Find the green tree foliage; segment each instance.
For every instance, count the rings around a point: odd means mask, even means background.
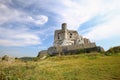
[[[115,46],[117,47],[113,47],[111,48],[107,51],[104,53],[107,55],[117,54],[120,53],[120,46]]]

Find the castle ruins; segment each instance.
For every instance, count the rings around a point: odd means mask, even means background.
[[[43,50],[39,52],[38,56],[47,54],[51,55],[55,55],[62,54],[60,55],[74,54],[80,51],[81,50],[86,53],[87,52],[95,51],[100,52],[105,50],[101,47],[100,46],[96,46],[96,44],[89,41],[91,40],[88,40],[90,39],[84,38],[78,34],[78,32],[74,30],[68,30],[67,28],[67,24],[65,23],[63,23],[60,30],[56,30],[54,34],[54,42],[53,46],[48,48],[48,50]]]
[[[67,24],[65,23],[62,24],[62,29],[60,30],[56,30],[54,36],[54,46],[57,46],[55,47],[60,46],[74,45],[83,44],[87,44],[91,43],[89,39],[85,38],[84,38],[81,36],[79,36],[78,32],[74,30],[68,30],[67,28]]]

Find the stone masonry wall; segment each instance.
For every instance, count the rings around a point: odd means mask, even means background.
[[[89,39],[85,38],[84,38],[81,36],[79,36],[78,32],[74,30],[68,30],[67,28],[67,24],[65,23],[62,24],[62,29],[58,30],[55,31],[54,38],[54,44],[53,46],[48,48],[48,50],[46,50],[40,51],[38,56],[42,56],[41,57],[45,55],[43,54],[55,55],[62,54],[66,55],[70,53],[71,54],[73,54],[79,52],[80,49],[84,50],[84,52],[88,52],[95,51],[100,52],[105,50],[101,47],[97,46],[96,45],[95,43],[91,43]]]
[[[95,43],[91,43],[87,44],[80,44],[76,45],[62,46],[52,47],[48,48],[48,54],[53,55],[60,53],[65,53],[71,51],[82,49],[87,48],[91,48],[96,47]]]

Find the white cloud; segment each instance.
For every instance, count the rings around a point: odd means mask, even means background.
[[[18,8],[13,8],[5,4],[1,3],[0,4],[0,45],[5,46],[21,46],[36,45],[41,44],[41,40],[38,35],[39,34],[37,34],[31,31],[33,30],[29,29],[29,27],[25,25],[23,26],[19,26],[19,24],[17,24],[17,26],[9,24],[9,25],[5,23],[12,23],[10,22],[16,23],[14,22],[23,23],[33,23],[35,25],[40,26],[38,25],[43,25],[48,21],[48,17],[44,15],[31,15],[21,10],[16,9]],[[12,1],[8,1],[11,3],[12,3]],[[11,25],[11,29],[10,27]],[[3,26],[4,25],[6,26]]]
[[[0,18],[1,16],[0,20],[0,24],[3,24],[7,22],[13,22],[17,21],[21,23],[22,22],[23,23],[27,23],[25,22],[29,23],[33,23],[37,25],[41,25],[46,23],[48,21],[48,17],[44,15],[31,15],[22,11],[15,9],[9,7],[4,4],[0,3]]]
[[[89,29],[84,29],[87,30],[87,33],[83,34],[87,37],[88,37],[93,40],[101,40],[106,38],[115,36],[116,35],[120,35],[119,30],[120,30],[119,27],[120,24],[118,24],[120,20],[120,16],[119,18],[120,12],[120,4],[119,6],[120,1],[116,0],[91,0],[59,0],[55,1],[45,0],[46,1],[38,0],[29,0],[29,2],[27,1],[20,0],[16,0],[16,1],[19,5],[20,6],[24,5],[23,6],[22,8],[25,8],[30,6],[33,5],[33,12],[34,10],[34,9],[39,11],[40,10],[46,11],[50,15],[54,16],[56,20],[53,21],[57,21],[56,24],[60,24],[64,22],[68,23],[68,28],[71,29],[75,29],[77,30],[80,26],[81,24],[86,22],[90,20],[94,17],[98,15],[105,15],[99,19],[103,19],[104,23],[99,23],[99,25],[96,25],[92,27]],[[21,10],[22,11],[12,8],[11,8],[1,3],[0,6],[0,24],[10,21],[27,22],[33,23],[37,25],[42,25],[48,22],[48,17],[45,15],[33,15],[26,13],[25,12]],[[51,13],[56,14],[55,16],[51,14]],[[13,1],[9,0],[10,3],[13,3],[11,2]],[[117,14],[117,18],[116,16]],[[54,24],[53,22],[52,24]],[[35,34],[34,36],[36,36]],[[49,13],[50,12],[50,14]]]
[[[94,16],[100,14],[98,15],[102,14],[100,15],[104,14],[103,15],[112,10],[117,9],[119,10],[120,8],[119,3],[118,1],[108,2],[105,3],[104,0],[92,0],[94,1],[89,0],[85,1],[86,0],[79,0],[83,2],[81,3],[77,0],[78,1],[66,0],[67,1],[62,0],[61,2],[67,7],[63,9],[65,10],[60,9],[62,10],[58,11],[58,14],[62,16],[63,20],[62,18],[61,22],[63,21],[68,23],[70,29],[78,29],[80,25],[81,24],[87,21],[91,18],[94,17]]]
[[[68,27],[71,29],[78,29],[81,23],[82,23],[90,19],[91,17],[100,12],[99,9],[101,8],[98,4],[99,2],[98,1],[94,1],[94,2],[88,0],[87,3],[85,1],[84,5],[77,1],[67,0],[64,1],[64,0],[59,1],[63,4],[64,4],[64,9],[61,9],[55,12],[56,13],[60,15],[61,16],[60,21],[60,22],[64,22],[68,23]],[[54,10],[56,10],[55,8]]]
[[[1,36],[0,41],[0,45],[5,46],[21,46],[36,45],[41,44],[41,40],[40,39],[37,35],[38,34],[34,34],[23,30],[17,29],[10,29],[0,28],[0,38]]]
[[[40,41],[44,40],[45,44],[48,40],[45,41],[45,40],[48,36],[53,34],[52,32],[59,27],[58,25],[61,25],[61,23],[65,22],[68,24],[68,28],[71,29],[75,29],[77,30],[83,27],[85,26],[80,27],[82,26],[80,25],[88,22],[88,21],[92,22],[92,19],[95,17],[100,15],[101,18],[96,18],[96,22],[98,23],[93,26],[88,27],[90,28],[85,27],[83,31],[84,31],[85,34],[82,34],[86,37],[90,38],[90,40],[96,41],[100,42],[109,39],[116,37],[120,38],[120,23],[119,25],[120,17],[120,0],[0,0],[0,45],[5,46],[21,46],[37,45],[43,43]],[[22,55],[24,55],[26,54],[27,56],[26,52],[25,53],[22,46],[23,53],[23,54],[21,54],[20,50],[16,50],[19,52],[15,52],[12,50],[14,50],[16,49],[3,50],[4,53],[0,53],[4,55],[6,53],[15,55],[14,52],[18,56],[18,53]],[[28,50],[33,54],[32,51],[34,52],[37,49],[36,47],[35,50],[31,49]],[[120,42],[114,42],[114,40],[111,44],[107,45],[107,46],[111,46],[112,43],[114,43],[118,44]],[[42,25],[44,27],[33,27],[36,26],[40,26]],[[45,48],[46,47],[39,47],[39,49]],[[47,44],[43,46],[49,46],[51,45]],[[48,15],[50,19],[48,21]],[[48,22],[48,24],[46,25],[44,24]],[[20,23],[21,24],[17,24],[16,22]],[[9,24],[12,22],[13,24]],[[106,45],[106,44],[104,45],[105,47]],[[5,47],[6,49],[8,48],[6,47]],[[27,50],[26,50],[28,53],[29,53]],[[93,23],[94,25],[94,20]],[[11,50],[12,52],[10,53]],[[32,26],[31,24],[32,22]],[[54,29],[53,27],[54,25]]]
[[[40,25],[44,24],[48,21],[48,17],[43,15],[38,15],[33,17],[29,16],[27,18],[30,22],[34,22],[36,24]]]
[[[98,26],[93,27],[89,32],[85,34],[85,36],[95,41],[100,40],[106,39],[109,38],[120,37],[120,24],[119,23],[120,19],[120,15],[117,15],[113,17],[112,16],[111,20],[109,20],[105,23]]]
[[[55,7],[56,9],[53,9],[54,12],[60,15],[61,18],[59,19],[61,23],[63,22],[67,22],[68,24],[68,28],[71,29],[75,29],[77,30],[80,26],[81,24],[86,22],[90,20],[94,17],[98,15],[104,15],[100,18],[101,20],[99,21],[104,21],[103,23],[101,22],[97,22],[100,24],[97,24],[94,26],[86,30],[89,31],[85,34],[84,35],[89,38],[96,41],[98,40],[102,40],[108,38],[113,38],[115,36],[119,36],[120,34],[120,23],[119,25],[120,17],[120,4],[119,6],[120,1],[116,0],[112,1],[114,0],[92,0],[94,1],[88,0],[60,0],[60,4],[61,2],[64,6],[64,8],[63,9],[58,7]],[[57,11],[56,11],[57,9],[58,8],[60,9]]]

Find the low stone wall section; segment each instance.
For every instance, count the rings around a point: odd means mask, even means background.
[[[87,44],[80,44],[76,45],[62,46],[52,47],[48,48],[47,53],[51,55],[62,54],[66,54],[71,53],[69,54],[73,53],[77,53],[79,51],[77,50],[84,49],[95,48],[96,47],[95,43],[91,43]]]

